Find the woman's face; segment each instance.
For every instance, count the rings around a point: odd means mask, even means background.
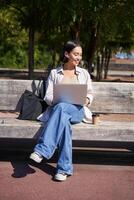
[[[65,52],[65,55],[68,59],[68,63],[75,65],[73,66],[79,65],[80,62],[82,58],[82,49],[79,45],[78,47],[75,47],[72,51],[68,53],[69,52]]]

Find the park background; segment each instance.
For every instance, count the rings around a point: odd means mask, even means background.
[[[7,82],[13,83],[15,79],[28,79],[39,78],[52,68],[58,65],[62,46],[67,39],[76,39],[81,41],[84,48],[83,59],[86,64],[82,67],[86,67],[95,81],[128,81],[134,82],[134,61],[133,57],[134,43],[134,0],[35,0],[0,0],[0,77],[4,84]],[[33,164],[28,161],[29,154],[24,147],[25,153],[17,151],[0,151],[0,179],[1,183],[0,192],[0,199],[5,200],[13,199],[16,200],[21,199],[29,200],[36,199],[40,200],[44,199],[61,200],[90,200],[88,199],[97,200],[133,200],[134,194],[134,157],[133,150],[119,149],[93,149],[84,149],[83,151],[78,149],[74,152],[74,158],[75,176],[70,177],[68,181],[62,184],[55,183],[51,179],[55,169],[55,161],[47,164],[45,162],[40,165]],[[12,127],[13,133],[21,120],[13,123],[12,113],[6,112],[1,112],[0,117],[1,122],[0,127],[4,127],[10,135],[9,127]],[[12,84],[8,84],[9,94],[6,90],[0,83],[2,89],[0,93],[2,98],[8,96],[2,100],[0,105],[5,104],[13,97],[11,91],[16,89],[17,84],[12,87]],[[117,117],[108,117],[108,121],[120,121],[121,125],[133,123],[133,114],[129,114],[129,118],[124,113],[121,118]],[[123,89],[128,96],[126,97],[116,90],[112,90],[114,95],[118,95],[125,100],[127,106],[127,99],[133,97],[133,91],[126,93],[130,88],[125,89],[128,83],[121,83]],[[6,146],[14,146],[10,138]],[[6,114],[6,123],[3,124],[3,115]],[[22,130],[27,128],[24,123]],[[20,143],[16,142],[17,146],[21,147]],[[133,111],[133,106],[129,104],[129,105]],[[13,80],[4,80],[6,79],[13,78]],[[1,143],[5,149],[5,144]],[[115,85],[121,84],[111,83]],[[21,92],[19,88],[17,92]],[[123,111],[126,109],[124,105]],[[21,84],[21,81],[16,80]],[[97,83],[101,85],[102,82]]]
[[[106,80],[113,80],[108,74],[109,69],[113,70],[113,74],[117,69],[116,80],[122,80],[126,81],[126,79],[120,78],[120,75],[126,76],[128,81],[133,81],[134,57],[134,8],[133,0],[83,0],[67,0],[69,1],[61,0],[31,0],[27,1],[23,0],[0,0],[0,61],[1,75],[7,74],[15,77],[16,70],[20,70],[22,73],[27,72],[27,79],[39,78],[40,74],[37,77],[37,72],[41,71],[41,74],[60,64],[60,60],[61,50],[64,42],[70,39],[76,40],[80,40],[84,49],[83,56],[83,67],[87,68],[93,79],[97,81]],[[128,71],[125,73],[121,72],[123,71]]]

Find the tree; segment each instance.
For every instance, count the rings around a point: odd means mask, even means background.
[[[109,62],[112,52],[117,50],[121,48],[125,50],[130,50],[134,42],[133,38],[134,30],[134,21],[133,23],[134,11],[133,13],[134,6],[131,0],[127,1],[123,0],[125,1],[115,1],[115,3],[111,6],[106,15],[107,16],[106,20],[104,17],[104,24],[103,22],[102,24],[103,20],[101,20],[101,24],[100,35],[98,50],[97,50],[101,56],[100,63],[98,66],[98,69],[100,65],[100,71],[98,71],[97,80],[101,80],[103,78],[107,78],[107,77]],[[104,71],[104,77],[102,73],[102,72]]]
[[[4,7],[3,10],[1,7],[0,18],[0,56],[0,65],[4,66],[5,67],[16,67],[16,65],[19,69],[20,65],[26,66],[27,63],[26,58],[26,45],[27,35],[24,29],[21,29],[19,23],[14,17],[14,16],[10,10]]]
[[[22,0],[17,1],[19,0],[8,1],[8,0],[2,4],[5,6],[8,6],[12,11],[16,18],[20,24],[22,28],[25,28],[28,32],[28,39],[29,37],[28,44],[28,60],[29,78],[31,79],[33,78],[34,62],[34,50],[35,34],[36,32],[41,31],[42,24],[43,24],[47,17],[48,9],[47,11],[49,0],[44,1],[38,0],[39,1],[33,0],[28,1]]]
[[[32,78],[33,73],[34,69],[34,46],[36,41],[39,44],[43,44],[52,55],[52,61],[51,65],[53,66],[59,63],[59,56],[61,53],[61,47],[67,39],[76,39],[82,41],[84,49],[84,53],[83,57],[88,63],[88,70],[91,74],[92,63],[95,62],[97,63],[97,80],[107,76],[109,62],[112,52],[118,48],[122,47],[122,49],[130,49],[133,43],[134,23],[133,19],[134,17],[134,9],[133,0],[112,0],[114,1],[106,0],[67,0],[69,1],[61,0],[48,0],[44,1],[40,0],[32,0],[28,1],[22,0],[5,0],[2,7],[8,6],[14,15],[19,24],[28,32],[28,44],[29,60],[28,64],[29,68],[29,78]]]

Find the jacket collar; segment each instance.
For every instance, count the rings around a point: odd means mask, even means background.
[[[63,65],[61,65],[61,66],[57,68],[57,73],[62,73],[63,75]],[[81,72],[81,68],[77,66],[75,68],[76,75],[77,75]]]

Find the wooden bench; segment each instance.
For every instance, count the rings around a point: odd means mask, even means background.
[[[96,113],[100,113],[100,121],[99,125],[87,124],[83,123],[72,125],[73,133],[73,144],[78,146],[103,147],[125,147],[126,145],[133,148],[134,142],[134,84],[132,83],[103,82],[93,82],[94,94],[94,100],[92,105],[91,110]],[[3,141],[7,139],[37,139],[43,127],[43,123],[37,121],[21,120],[17,119],[18,115],[17,109],[17,105],[21,96],[25,89],[32,90],[33,85],[31,80],[15,80],[1,79],[0,82],[0,140]],[[39,83],[36,79],[36,85]]]

